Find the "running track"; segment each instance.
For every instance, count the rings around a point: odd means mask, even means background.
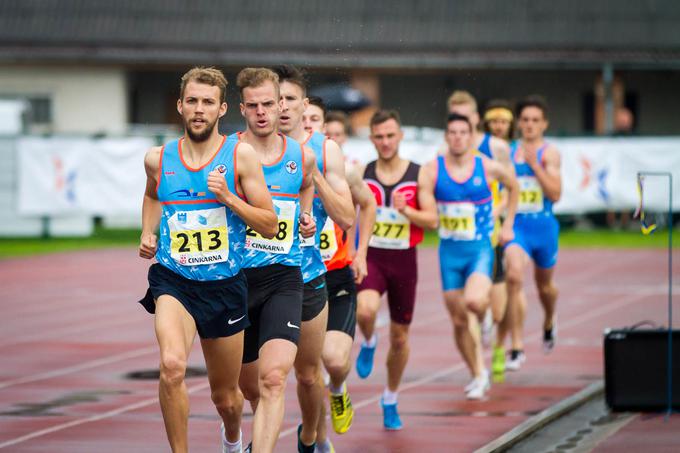
[[[145,293],[147,262],[137,258],[135,249],[115,249],[102,251],[72,253],[0,261],[2,323],[0,333],[0,452],[168,452],[157,395],[156,380],[129,380],[127,372],[156,369],[158,359],[151,318],[135,301]],[[411,336],[411,356],[400,395],[400,411],[406,428],[399,432],[384,432],[378,400],[385,381],[386,331],[384,306],[374,373],[366,380],[359,380],[353,370],[348,383],[356,413],[353,427],[347,435],[331,437],[338,452],[473,451],[540,411],[602,377],[602,329],[625,326],[644,319],[666,324],[667,266],[665,251],[569,250],[561,253],[557,276],[560,291],[558,345],[553,355],[545,356],[540,351],[541,312],[533,288],[529,288],[529,311],[526,330],[528,361],[520,372],[509,374],[505,383],[494,385],[487,401],[467,402],[461,388],[470,379],[453,344],[450,322],[441,302],[436,249],[420,250],[420,279],[416,311]],[[208,385],[204,376],[186,380],[191,395],[190,446],[196,452],[219,451],[218,420],[210,401]],[[300,418],[292,378],[288,384],[285,419],[277,451],[295,452],[294,431]],[[195,347],[189,366],[203,366],[200,347]],[[249,413],[244,419],[244,433],[248,440],[251,420]],[[680,251],[675,251],[674,260],[680,262]],[[680,326],[680,315],[673,321]]]

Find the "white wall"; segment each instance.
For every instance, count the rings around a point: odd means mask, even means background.
[[[94,133],[103,132],[117,134],[125,131],[128,123],[127,89],[125,72],[122,67],[108,67],[94,68],[90,67],[30,66],[16,66],[0,65],[0,96],[43,96],[51,98],[52,106],[53,126],[51,132],[58,133]]]

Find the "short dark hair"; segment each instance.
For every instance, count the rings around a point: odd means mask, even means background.
[[[335,110],[333,111],[329,111],[325,116],[325,123],[335,122],[339,122],[344,126],[345,132],[349,134],[350,130],[350,124],[349,119],[347,114],[342,111]]]
[[[391,119],[395,120],[401,127],[401,122],[399,114],[396,110],[380,110],[375,112],[371,118],[370,123],[370,128],[376,125],[381,124]]]
[[[273,72],[277,74],[279,78],[279,82],[282,83],[286,81],[294,84],[300,87],[303,92],[303,96],[306,96],[307,83],[306,82],[304,73],[299,69],[291,65],[278,65],[271,68]]]
[[[452,122],[457,121],[461,121],[466,123],[469,127],[470,131],[472,131],[472,125],[468,117],[466,116],[455,113],[452,113],[447,116],[447,126]]]
[[[323,99],[317,96],[309,96],[308,98],[310,106],[311,105],[312,105],[316,106],[322,110],[324,118],[325,118],[327,110],[324,102]]]
[[[516,112],[516,116],[519,117],[524,109],[528,107],[535,107],[541,110],[545,119],[548,120],[548,105],[544,97],[539,95],[530,95],[518,102]]]

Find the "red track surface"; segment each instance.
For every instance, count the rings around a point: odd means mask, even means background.
[[[157,368],[158,357],[151,317],[135,301],[145,293],[147,262],[136,258],[134,249],[65,254],[0,261],[2,325],[0,332],[0,450],[15,452],[168,452],[157,395],[157,382],[125,379],[127,372]],[[338,452],[472,451],[497,437],[529,417],[602,377],[602,332],[605,327],[622,327],[644,319],[666,325],[667,264],[665,251],[616,251],[590,250],[562,252],[556,278],[560,289],[558,345],[554,353],[545,357],[540,350],[541,311],[533,288],[529,289],[529,311],[526,330],[528,361],[520,372],[508,374],[505,384],[494,385],[486,401],[467,402],[461,388],[470,378],[453,344],[451,325],[441,301],[436,249],[425,249],[420,251],[420,282],[411,339],[411,356],[400,395],[400,410],[405,427],[401,432],[384,432],[378,400],[385,382],[386,329],[383,325],[373,374],[366,380],[359,380],[353,370],[348,384],[356,412],[354,424],[348,434],[331,437]],[[191,400],[190,443],[192,451],[219,451],[218,419],[210,401],[206,378],[188,378]],[[289,380],[284,424],[277,451],[295,452],[294,429],[300,421],[293,379]],[[655,424],[657,442],[635,439],[647,452],[680,450],[676,422]],[[622,451],[616,436],[596,451]],[[203,366],[199,346],[193,353],[189,365]],[[645,429],[644,420],[629,423],[630,429]],[[244,418],[244,432],[249,439],[250,415]],[[673,322],[680,327],[680,315]]]

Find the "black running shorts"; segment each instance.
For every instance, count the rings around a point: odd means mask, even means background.
[[[263,344],[272,339],[283,339],[297,344],[300,332],[303,285],[300,267],[288,266],[280,264],[272,264],[265,267],[244,269],[248,284],[248,316],[250,320],[250,326],[245,330],[243,363],[249,363],[258,359],[259,351]]]
[[[495,247],[494,254],[494,261],[492,275],[492,280],[493,284],[505,282],[505,278],[504,253],[504,246],[499,244]]]
[[[155,302],[160,296],[167,295],[174,297],[182,304],[195,321],[199,336],[204,339],[211,338],[228,337],[243,330],[248,326],[247,305],[247,287],[245,275],[241,272],[235,276],[227,279],[208,281],[198,281],[190,280],[170,270],[158,263],[154,263],[150,267],[148,273],[149,288],[143,299],[139,301],[149,313],[155,314]]]
[[[329,306],[328,317],[327,331],[341,331],[354,338],[356,325],[357,293],[356,286],[354,280],[354,275],[349,265],[345,267],[327,272],[326,276],[326,280],[328,292],[328,302]]]
[[[325,275],[321,275],[304,284],[304,294],[302,308],[302,321],[305,322],[316,318],[323,309],[328,299],[328,295]]]

